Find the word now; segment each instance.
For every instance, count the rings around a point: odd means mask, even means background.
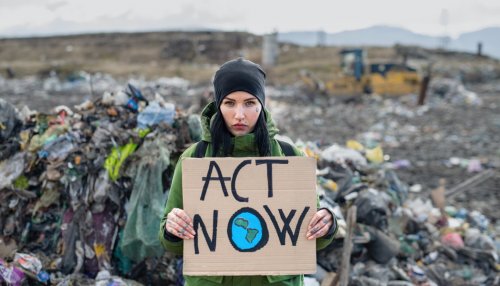
[[[249,207],[244,207],[235,212],[229,220],[227,227],[227,233],[229,240],[234,248],[238,251],[243,252],[254,252],[262,248],[267,244],[269,237],[269,232],[265,221],[258,211]],[[243,249],[238,246],[233,239],[232,231],[233,225],[233,219],[240,214],[245,212],[250,213],[257,217],[260,223],[262,234],[260,241],[254,246],[247,249]],[[297,210],[293,209],[286,216],[282,209],[278,209],[280,217],[283,223],[283,227],[281,229],[274,214],[267,205],[262,206],[272,222],[281,245],[286,245],[286,234],[289,235],[292,245],[296,246],[297,239],[304,219],[310,208],[306,206],[298,219],[298,220],[294,230],[292,230],[291,223]],[[218,220],[218,210],[214,210],[212,218],[212,236],[210,237],[206,226],[199,214],[193,215],[193,223],[196,234],[194,238],[194,242],[195,254],[199,254],[199,234],[198,229],[201,228],[209,249],[212,252],[216,251],[217,238],[218,234],[217,230]]]

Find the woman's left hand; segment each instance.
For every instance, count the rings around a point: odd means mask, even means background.
[[[310,240],[322,237],[327,234],[329,230],[333,223],[333,219],[332,215],[329,211],[325,209],[320,209],[322,210],[318,210],[311,220],[308,226],[308,231],[306,235],[308,240]]]

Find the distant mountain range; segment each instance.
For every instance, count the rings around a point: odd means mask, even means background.
[[[320,43],[327,45],[352,46],[360,46],[364,45],[375,46],[392,46],[396,44],[409,45],[414,45],[431,48],[445,47],[452,50],[472,52],[476,53],[478,42],[482,42],[482,53],[486,55],[492,56],[500,59],[500,27],[491,27],[472,32],[461,34],[457,39],[429,36],[415,33],[406,29],[387,26],[374,26],[369,28],[333,33],[327,33],[315,31],[287,32],[278,34],[278,41],[282,42],[286,42],[309,46],[314,46]],[[443,45],[447,42],[446,46]]]

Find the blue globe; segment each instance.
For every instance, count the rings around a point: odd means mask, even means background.
[[[234,214],[230,220],[228,230],[228,234],[232,244],[237,250],[244,252],[251,252],[259,249],[267,243],[268,235],[267,227],[262,217],[254,210],[250,208],[244,208]]]

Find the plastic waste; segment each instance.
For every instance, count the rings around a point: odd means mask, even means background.
[[[379,164],[383,162],[384,160],[384,154],[382,149],[380,145],[378,145],[377,147],[370,149],[368,149],[365,151],[365,155],[369,162],[370,161],[372,163]]]
[[[313,277],[304,277],[304,286],[320,286],[320,283]]]
[[[383,151],[380,145],[375,146],[371,148],[367,148],[362,144],[359,142],[355,140],[348,140],[346,143],[346,147],[353,150],[357,151],[365,155],[365,156],[371,163],[375,163],[378,164],[383,162],[384,160],[384,156]]]
[[[95,286],[128,286],[129,284],[125,281],[119,277],[111,276],[111,274],[106,270],[101,270],[97,275],[95,280],[96,280]]]
[[[129,97],[125,92],[121,91],[117,91],[116,93],[106,92],[104,92],[102,99],[102,103],[106,105],[114,105],[119,106],[126,105],[129,100]]]
[[[476,159],[471,159],[467,167],[467,171],[470,173],[477,172],[481,172],[483,170],[482,165],[480,160]]]
[[[334,162],[328,162],[325,171],[327,172],[324,176],[324,178],[331,180],[334,182],[339,193],[339,195],[343,195],[346,192],[350,190],[353,185],[354,179],[354,175],[352,171],[347,167],[346,167],[341,164]],[[330,183],[328,188],[335,188],[335,186]],[[336,197],[331,197],[334,198]]]
[[[89,110],[95,107],[92,101],[88,100],[87,100],[78,105],[75,105],[74,108],[79,111],[84,111]]]
[[[388,184],[388,190],[391,196],[395,201],[395,204],[400,205],[401,205],[405,202],[408,197],[408,186],[401,181],[393,170],[386,170],[385,173],[385,178]]]
[[[0,161],[2,161],[10,157],[20,150],[19,149],[22,145],[17,140],[13,139],[1,144],[0,145]]]
[[[158,239],[158,230],[166,198],[164,191],[162,179],[162,174],[170,163],[170,151],[167,144],[169,140],[168,134],[162,134],[151,140],[146,139],[141,148],[135,155],[138,159],[127,169],[127,175],[134,179],[133,187],[128,206],[126,209],[128,217],[124,228],[123,239],[121,242],[121,250],[125,256],[134,261],[140,261],[146,257],[157,256],[163,254],[162,248]]]
[[[23,282],[25,279],[25,274],[18,268],[11,265],[7,264],[4,260],[0,259],[0,282],[4,282],[8,285],[15,286],[21,286]]]
[[[160,106],[158,102],[152,102],[141,112],[140,112],[137,118],[138,126],[141,130],[142,129],[156,125],[162,122],[172,125],[174,121],[175,113],[175,106],[171,103],[167,103],[164,107]]]
[[[0,190],[1,190],[9,186],[22,174],[24,170],[25,158],[25,152],[20,152],[8,159],[0,162]]]
[[[147,103],[147,101],[140,90],[131,84],[129,83],[125,92],[130,97],[126,103],[126,107],[130,109],[132,111],[137,112],[139,108],[139,104],[142,100],[143,101]]]
[[[420,193],[422,190],[422,185],[418,184],[413,184],[415,185],[410,186],[409,191],[413,193]]]
[[[14,259],[14,263],[15,263],[24,269],[32,273],[37,274],[41,271],[42,267],[41,261],[36,257],[31,255],[20,253],[16,253]]]
[[[0,144],[7,140],[11,137],[18,133],[21,127],[22,123],[18,116],[17,111],[13,105],[2,99],[0,99]]]
[[[45,271],[40,271],[37,275],[37,277],[38,281],[39,281],[43,283],[47,283],[49,281],[50,277],[50,275]]]
[[[201,136],[202,130],[201,125],[200,116],[196,114],[192,114],[188,116],[188,121],[190,136],[193,141],[196,142],[201,140]]]
[[[496,251],[496,247],[495,243],[492,238],[486,235],[481,233],[479,229],[474,228],[470,228],[466,230],[465,235],[465,245],[476,249],[487,250],[491,250]]]
[[[66,133],[68,130],[68,126],[66,125],[53,125],[49,127],[48,127],[45,132],[44,131],[42,135],[37,135],[33,136],[28,147],[28,151],[34,152],[39,150],[46,145],[55,140],[61,135]],[[43,128],[43,126],[40,127]]]
[[[411,167],[412,165],[410,161],[406,159],[400,159],[402,160],[398,160],[388,163],[387,164],[388,167],[394,169],[405,169]]]
[[[108,170],[110,180],[116,181],[120,175],[120,170],[122,165],[129,156],[134,152],[138,145],[132,142],[125,145],[125,146],[113,148],[110,155],[106,159],[104,166],[105,169]]]
[[[433,251],[424,257],[423,262],[426,264],[430,264],[434,263],[437,259],[439,255],[439,252],[435,251]]]
[[[461,208],[459,209],[458,209],[456,213],[454,215],[455,218],[462,219],[466,219],[468,214],[468,211],[466,209],[462,208]]]
[[[468,218],[472,225],[477,227],[481,230],[484,231],[488,228],[489,224],[489,219],[484,216],[483,214],[476,210],[475,210],[471,212],[470,213],[468,217]]]
[[[367,245],[368,253],[371,258],[378,263],[384,264],[388,262],[399,253],[400,247],[400,242],[390,237],[378,229],[374,228],[375,227],[366,226],[366,230],[370,233],[370,241]]]
[[[357,165],[363,166],[367,165],[367,159],[360,153],[358,151],[342,147],[336,144],[335,144],[322,151],[320,155],[322,159],[332,162],[340,162],[351,161]]]
[[[452,232],[453,233],[448,233],[443,235],[441,239],[442,243],[455,249],[460,249],[464,247],[464,243],[462,238],[460,234]]]
[[[66,159],[70,152],[77,148],[76,142],[76,138],[72,134],[68,133],[59,137],[54,140],[47,143],[43,146],[42,150],[38,153],[41,158],[46,158],[52,161],[58,160],[58,161]]]
[[[427,281],[427,277],[424,270],[418,266],[417,265],[413,265],[411,266],[410,267],[410,276],[414,282],[421,283],[425,282]]]
[[[363,151],[365,148],[361,143],[355,140],[348,140],[346,143],[346,147],[357,151]]]
[[[326,179],[323,177],[319,177],[318,179],[318,183],[322,188],[331,192],[337,192],[338,190],[338,186],[336,182],[330,179]]]
[[[118,247],[115,247],[113,254],[114,259],[117,261],[117,267],[118,271],[122,274],[126,274],[131,272],[132,266],[132,261],[125,256],[124,256],[122,250],[121,252],[121,247],[123,239],[123,231],[122,229],[119,233]]]
[[[386,229],[388,225],[387,214],[387,202],[384,201],[381,194],[377,190],[373,189],[369,189],[369,190],[361,192],[355,202],[355,204],[357,207],[357,213],[356,217],[358,222],[376,227],[380,229]]]

